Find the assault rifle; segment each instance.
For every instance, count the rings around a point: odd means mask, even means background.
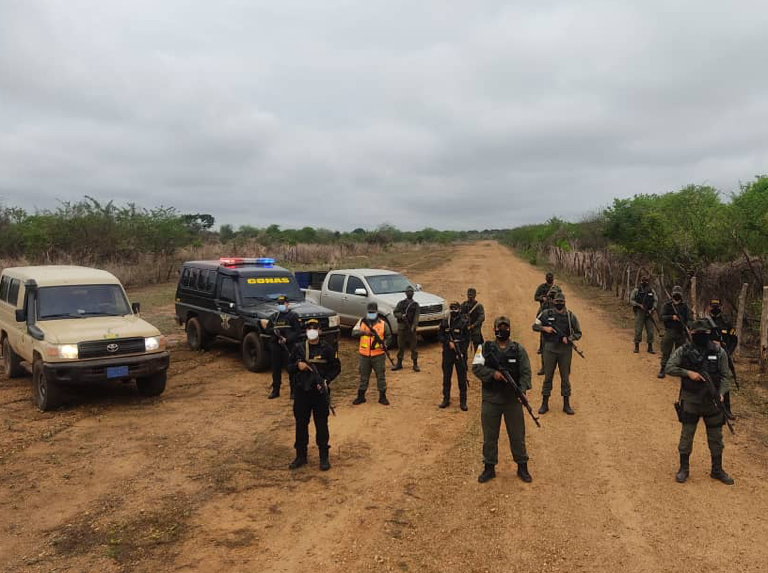
[[[314,374],[316,386],[318,390],[324,398],[328,406],[331,413],[336,416],[335,408],[332,404],[329,388],[327,380],[322,377],[314,365],[308,360],[304,351],[300,344],[296,344],[294,348],[299,361],[303,362],[309,366],[311,372]]]
[[[523,391],[514,379],[509,371],[503,364],[499,357],[493,352],[490,356],[494,364],[488,364],[489,367],[497,369],[503,376],[505,381],[512,389],[517,399],[528,412],[530,416],[534,421],[537,427],[541,427],[539,422],[539,418],[535,415],[529,402]]]
[[[389,354],[389,350],[384,342],[375,330],[370,322],[365,318],[363,318],[361,323],[366,325],[374,339],[375,342],[380,345],[383,350],[386,357],[392,366],[394,367],[395,363]]]
[[[705,384],[707,394],[711,399],[713,404],[721,413],[731,433],[734,434],[735,432],[724,404],[721,400],[720,397],[719,389],[715,387],[714,382],[708,372],[702,371],[703,372],[698,372],[703,379]]]
[[[453,344],[454,348],[453,352],[459,361],[463,368],[466,380],[467,387],[469,387],[468,366],[467,362],[467,358],[461,350],[461,347],[459,341],[455,340],[451,334],[449,334],[449,342]]]
[[[678,317],[679,321],[682,325],[688,342],[692,342],[692,339],[690,331],[687,325],[674,302],[670,300],[674,313],[674,315]]]
[[[576,345],[573,340],[564,335],[556,326],[549,324],[551,325],[543,325],[551,327],[555,331],[555,335],[557,335],[560,339],[565,338],[569,341],[568,343],[572,346],[573,350],[581,357],[584,359],[586,358],[583,352]]]
[[[661,333],[659,326],[653,315],[653,311],[651,308],[650,310],[645,306],[645,302],[648,296],[647,291],[642,303],[635,307],[640,309],[647,317],[651,319],[652,322],[657,333]]]

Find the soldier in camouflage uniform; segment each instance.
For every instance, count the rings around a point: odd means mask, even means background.
[[[666,302],[662,308],[661,314],[661,318],[665,326],[665,333],[661,343],[662,354],[661,359],[660,370],[657,376],[659,378],[665,378],[665,367],[673,350],[685,344],[688,337],[688,324],[690,320],[690,314],[688,306],[683,300],[683,291],[681,286],[674,286],[672,292],[672,299]]]
[[[718,298],[712,298],[710,302],[707,314],[705,317],[711,328],[712,340],[718,343],[726,352],[729,358],[729,364],[733,377],[734,384],[736,381],[736,376],[735,367],[732,359],[732,355],[735,350],[738,339],[737,339],[731,318],[722,311],[722,301]],[[730,390],[723,394],[726,413],[730,419],[735,419],[731,409]]]
[[[401,370],[406,346],[409,348],[413,364],[413,370],[419,373],[417,343],[417,329],[420,311],[419,303],[413,300],[414,292],[413,287],[409,286],[405,289],[406,298],[400,301],[396,306],[393,313],[398,323],[398,343],[397,364],[391,370]]]
[[[642,333],[645,328],[647,340],[647,349],[648,353],[654,354],[653,346],[656,328],[652,316],[657,307],[658,302],[658,298],[655,292],[649,285],[649,278],[643,275],[640,280],[640,285],[633,290],[630,296],[630,301],[635,317],[634,353],[639,353],[639,346],[642,341]]]
[[[517,475],[524,482],[532,482],[527,466],[528,458],[525,441],[525,423],[522,405],[506,381],[500,370],[506,370],[524,393],[531,388],[531,370],[528,356],[523,346],[516,342],[510,341],[510,322],[508,318],[501,316],[494,321],[495,340],[486,342],[477,349],[473,362],[473,372],[482,382],[482,395],[481,418],[483,433],[483,452],[484,470],[478,478],[479,483],[483,483],[495,477],[495,467],[498,462],[498,442],[501,420],[504,419],[513,457],[518,466]]]
[[[680,467],[675,479],[682,484],[689,478],[689,459],[699,418],[704,420],[711,457],[711,477],[731,486],[735,482],[722,468],[722,456],[724,447],[722,427],[725,423],[724,416],[707,391],[702,374],[706,372],[714,383],[717,394],[713,399],[721,401],[729,389],[732,377],[725,350],[711,340],[711,333],[708,323],[703,320],[698,320],[693,323],[691,330],[691,341],[678,348],[672,355],[666,365],[666,373],[671,376],[681,377],[681,386],[679,400],[676,406],[682,427],[679,445]]]
[[[470,334],[470,341],[474,350],[484,343],[482,332],[482,328],[485,318],[484,306],[476,300],[476,296],[477,292],[475,288],[469,288],[467,292],[467,300],[461,306],[461,310],[462,314],[466,315],[468,319],[468,326]]]

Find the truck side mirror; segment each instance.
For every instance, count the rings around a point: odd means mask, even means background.
[[[131,306],[132,312],[137,315],[140,314],[140,310],[141,306],[139,302],[133,302]]]
[[[16,309],[15,312],[15,318],[16,322],[26,322],[26,311],[23,309]]]
[[[354,294],[358,296],[367,296],[368,293],[367,292],[365,288],[357,288],[356,290],[355,288]]]

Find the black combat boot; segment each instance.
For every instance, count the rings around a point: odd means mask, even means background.
[[[639,353],[639,342],[635,342],[634,344],[634,348],[633,352],[635,353]]]
[[[712,455],[712,467],[710,476],[714,479],[716,479],[727,485],[734,485],[734,481],[724,470],[722,466],[722,454],[718,455]]]
[[[467,397],[468,396],[464,395],[460,397],[460,408],[463,412],[468,410],[467,401]]]
[[[653,348],[653,344],[652,343],[648,343],[647,352],[650,354],[655,354],[655,352]]]
[[[393,371],[401,370],[403,368],[402,363],[402,358],[399,358],[398,356],[397,363],[397,364],[390,369]]]
[[[386,396],[386,391],[380,391],[379,394],[379,398],[378,403],[386,406],[390,405],[390,404]]]
[[[542,403],[538,411],[538,413],[543,415],[549,411],[549,408],[548,403],[549,397],[548,395],[544,395],[543,397],[542,395]]]
[[[517,473],[518,477],[523,481],[527,483],[532,483],[532,478],[529,472],[528,473],[527,463],[519,463]]]
[[[306,448],[296,449],[296,457],[289,465],[289,469],[293,470],[307,464],[307,452]]]
[[[442,409],[447,408],[450,404],[450,399],[448,396],[444,396],[442,401],[439,405],[438,407]]]
[[[331,467],[329,459],[329,447],[320,448],[319,454],[320,460],[319,469],[322,471],[328,471]]]
[[[661,379],[665,378],[666,375],[665,370],[665,364],[661,364],[659,372],[657,375],[657,378]]]
[[[358,395],[352,403],[354,405],[358,405],[366,402],[365,394],[366,393],[362,391],[358,391]]]
[[[418,359],[414,359],[413,362],[413,370],[416,372],[420,372],[420,369],[418,365]]]
[[[494,465],[490,464],[484,464],[484,471],[479,475],[478,480],[479,483],[484,483],[496,477]]]
[[[575,411],[571,408],[569,401],[569,396],[564,396],[563,399],[563,410],[566,414],[570,415],[574,415]]]
[[[688,479],[689,475],[689,458],[690,454],[684,454],[680,453],[680,467],[675,477],[676,481],[679,483],[684,483]]]
[[[279,397],[280,396],[280,392],[279,388],[273,387],[271,392],[268,397],[268,399],[274,399]]]

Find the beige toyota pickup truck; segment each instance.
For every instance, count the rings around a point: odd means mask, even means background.
[[[29,266],[4,269],[0,277],[0,342],[4,372],[10,378],[32,373],[34,400],[40,411],[55,409],[62,402],[64,387],[72,389],[83,383],[96,383],[108,380],[126,381],[135,380],[139,392],[149,397],[164,392],[169,359],[165,339],[157,329],[139,317],[139,303],[130,305],[124,290],[118,279],[106,271],[76,266]]]

